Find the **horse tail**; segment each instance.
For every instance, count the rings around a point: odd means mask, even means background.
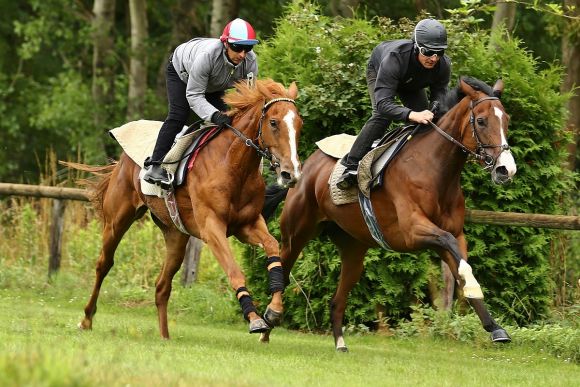
[[[267,187],[266,189],[264,206],[262,211],[262,215],[267,222],[274,214],[279,204],[286,198],[289,188],[283,188],[276,184]]]
[[[73,169],[88,172],[94,175],[94,178],[84,179],[80,179],[76,181],[79,185],[86,187],[89,192],[89,200],[93,205],[101,219],[103,215],[103,204],[104,196],[107,191],[110,181],[112,173],[117,164],[116,160],[110,164],[102,166],[95,166],[72,162],[59,161],[59,163]]]

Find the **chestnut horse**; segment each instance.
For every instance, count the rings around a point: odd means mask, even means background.
[[[463,284],[464,294],[478,315],[486,331],[491,332],[492,341],[511,341],[507,332],[493,320],[483,302],[483,295],[467,261],[467,245],[463,229],[465,208],[460,176],[469,154],[473,155],[490,171],[492,180],[499,185],[510,180],[517,170],[507,142],[508,117],[499,99],[504,84],[499,80],[493,88],[473,78],[461,78],[458,87],[447,94],[443,110],[448,110],[433,128],[416,134],[394,158],[383,173],[383,185],[371,191],[371,201],[384,239],[393,250],[403,252],[433,249],[448,266],[458,284]],[[308,241],[315,237],[324,229],[338,248],[341,259],[341,270],[338,286],[330,304],[331,321],[336,350],[347,351],[342,328],[348,294],[359,280],[363,270],[363,258],[369,248],[378,246],[364,220],[358,203],[336,206],[331,200],[329,193],[329,177],[336,163],[335,159],[318,150],[304,162],[302,179],[293,189],[270,189],[265,208],[273,209],[286,197],[280,220],[282,252],[281,257],[287,285],[291,268]]]
[[[115,251],[122,237],[134,222],[150,210],[154,221],[164,234],[166,257],[161,271],[157,279],[155,300],[158,311],[160,335],[168,340],[167,306],[172,287],[172,279],[181,266],[190,235],[200,238],[207,244],[223,269],[239,301],[244,317],[249,323],[249,333],[262,332],[271,328],[267,323],[276,325],[283,310],[282,299],[283,279],[278,242],[269,232],[261,213],[264,200],[265,185],[261,173],[261,157],[269,159],[278,176],[278,184],[293,186],[300,177],[301,167],[296,150],[302,125],[302,120],[294,103],[298,90],[294,83],[286,90],[282,85],[271,80],[258,80],[253,87],[244,82],[237,83],[235,92],[227,93],[224,100],[231,108],[228,114],[233,118],[232,126],[225,128],[199,151],[194,166],[188,173],[184,184],[176,188],[174,193],[183,225],[188,234],[182,232],[174,225],[163,198],[145,195],[141,192],[139,175],[141,168],[123,152],[116,164],[103,167],[94,167],[68,163],[72,167],[96,173],[105,172],[96,186],[94,202],[103,219],[102,249],[96,265],[96,278],[92,294],[85,308],[85,316],[79,326],[83,329],[91,329],[102,282],[113,265]],[[269,272],[270,288],[273,296],[263,318],[259,315],[247,289],[244,274],[234,258],[227,237],[232,235],[243,242],[262,247],[268,259],[264,264]]]

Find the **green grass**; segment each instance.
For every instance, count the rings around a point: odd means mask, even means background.
[[[123,386],[373,386],[448,386],[575,386],[580,378],[580,366],[534,349],[516,340],[507,346],[420,338],[402,339],[372,334],[347,336],[350,354],[335,353],[332,336],[302,333],[280,329],[274,330],[270,344],[259,344],[258,337],[247,333],[247,325],[240,318],[231,323],[227,313],[211,313],[229,308],[232,303],[202,284],[189,289],[177,288],[171,299],[169,312],[171,341],[160,340],[152,290],[141,299],[120,297],[118,292],[103,292],[92,331],[79,331],[77,327],[88,294],[89,284],[79,284],[76,289],[64,278],[55,284],[31,288],[5,288],[0,291],[0,386],[95,386],[100,385]],[[202,305],[186,307],[192,300]]]

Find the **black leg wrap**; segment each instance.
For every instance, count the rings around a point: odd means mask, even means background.
[[[238,300],[240,304],[244,318],[248,321],[249,321],[249,313],[253,312],[257,313],[257,310],[252,301],[252,297],[249,295],[242,295]],[[247,289],[244,287],[239,287],[236,292],[236,296],[241,292],[247,292]]]
[[[284,272],[282,266],[273,266],[269,271],[269,289],[270,293],[274,293],[279,291],[283,291],[285,287],[284,282]],[[280,257],[273,256],[268,258],[267,263],[267,268],[271,264],[277,262],[281,262]]]

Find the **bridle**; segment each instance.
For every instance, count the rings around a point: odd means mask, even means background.
[[[276,158],[269,150],[267,146],[262,147],[259,145],[264,143],[262,135],[262,125],[267,111],[274,103],[283,101],[295,104],[295,100],[288,98],[283,97],[279,98],[275,98],[269,101],[263,106],[258,126],[258,134],[255,140],[256,142],[246,136],[240,131],[231,125],[227,125],[234,133],[237,136],[244,141],[245,145],[254,149],[257,153],[270,162],[270,169],[273,170],[280,167],[280,163],[276,159]]]
[[[493,157],[484,150],[491,148],[500,148],[503,150],[510,150],[510,146],[507,144],[494,145],[496,144],[485,144],[481,141],[475,126],[475,121],[474,108],[480,103],[487,100],[499,100],[499,97],[489,97],[484,97],[475,101],[470,101],[470,117],[469,121],[472,129],[472,134],[476,142],[476,147],[475,151],[468,148],[439,127],[429,120],[429,123],[436,131],[448,140],[462,149],[466,153],[468,153],[476,159],[476,160],[483,161],[485,165],[484,170],[488,170],[493,169],[497,161],[497,157]]]

